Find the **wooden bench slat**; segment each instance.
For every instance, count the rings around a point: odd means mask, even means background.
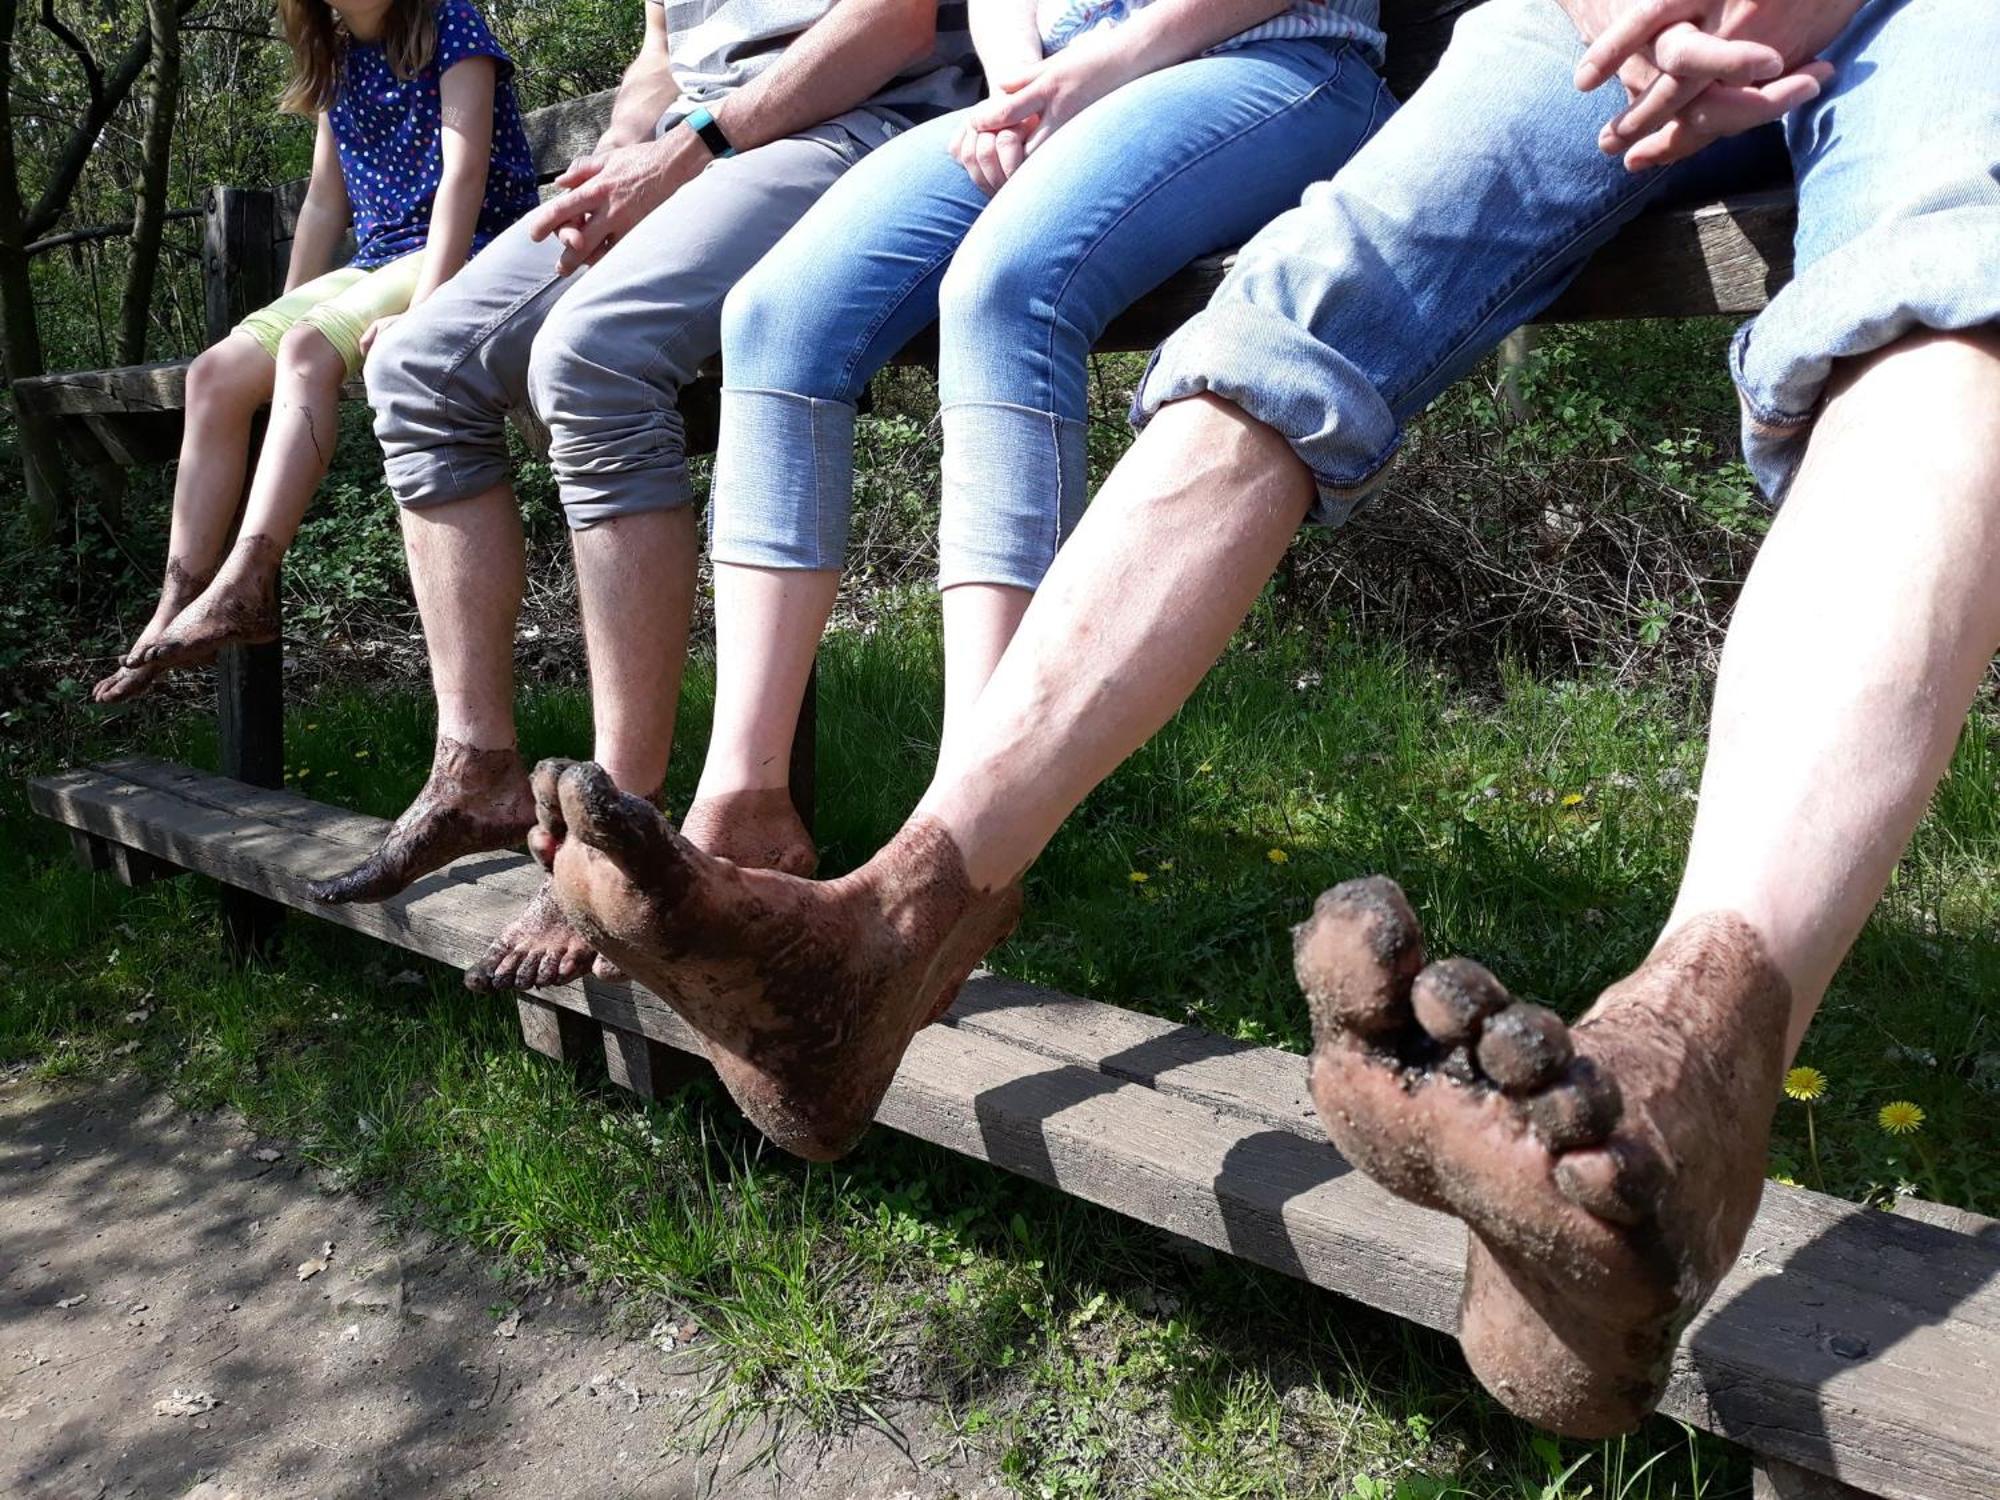
[[[1301,1059],[987,975],[971,982],[948,1023],[920,1035],[879,1115],[884,1123],[1435,1328],[1453,1324],[1464,1232],[1454,1221],[1399,1202],[1347,1167],[1304,1115]],[[1694,1327],[1678,1360],[1665,1410],[1758,1450],[1898,1500],[1990,1500],[2000,1481],[2000,1225],[1979,1221],[1969,1234],[1772,1185],[1741,1262]],[[36,810],[65,824],[221,879],[454,965],[474,959],[540,876],[520,855],[472,856],[382,906],[317,907],[304,884],[341,868],[385,829],[384,822],[161,762],[137,759],[40,779],[30,787]],[[589,982],[541,993],[540,1000],[655,1042],[693,1051],[697,1041],[670,1008],[642,988]]]

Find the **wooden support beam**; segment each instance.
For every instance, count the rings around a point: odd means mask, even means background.
[[[588,1017],[531,995],[519,995],[517,999],[517,1010],[523,1041],[530,1049],[564,1064],[577,1072],[587,1075],[601,1065],[602,1055],[599,1049],[599,1030]]]
[[[663,1099],[693,1082],[714,1076],[705,1058],[644,1035],[612,1025],[602,1025],[601,1034],[604,1061],[610,1081],[644,1098]]]
[[[988,976],[973,979],[945,1022],[918,1035],[878,1116],[880,1122],[1437,1329],[1455,1324],[1463,1260],[1462,1226],[1391,1197],[1345,1164],[1310,1119],[1300,1057],[1229,1041],[1190,1027]],[[1963,1231],[1770,1184],[1741,1260],[1689,1330],[1662,1410],[1762,1454],[1892,1500],[1992,1500],[2000,1486],[2000,1225],[1976,1219]],[[473,855],[382,905],[317,908],[306,883],[342,868],[381,838],[384,822],[156,761],[136,759],[35,780],[30,799],[40,813],[449,963],[471,963],[538,884],[540,872],[520,856]],[[642,987],[587,981],[533,997],[588,1024],[596,1048],[606,1027],[683,1051],[700,1045],[678,1014]]]

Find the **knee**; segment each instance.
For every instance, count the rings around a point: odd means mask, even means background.
[[[848,303],[852,288],[830,284],[815,275],[803,257],[788,255],[782,246],[739,281],[724,301],[721,323],[721,346],[726,383],[734,388],[776,390],[827,399],[851,399],[855,393],[846,388],[858,314]]]
[[[249,338],[233,337],[221,341],[194,358],[187,372],[186,400],[190,410],[226,406],[253,409],[269,396],[272,376],[271,358]]]
[[[1055,313],[1056,291],[1048,282],[1048,258],[1026,243],[1008,243],[1008,236],[980,234],[975,230],[954,257],[939,287],[939,329],[1006,322],[1024,318],[1037,310]]]
[[[1850,405],[1840,399],[1851,392],[1894,393],[1914,404],[1914,410],[1955,411],[1961,400],[1985,407],[2000,389],[2000,328],[1986,327],[1961,330],[1915,329],[1872,353],[1844,361],[1836,370],[1829,387],[1830,400]]]
[[[346,361],[325,335],[315,328],[300,324],[287,331],[280,341],[277,363],[279,381],[317,392],[337,392],[346,375]]]

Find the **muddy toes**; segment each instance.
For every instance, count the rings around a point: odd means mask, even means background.
[[[1309,919],[1294,929],[1294,957],[1297,979],[1311,1007],[1316,1034],[1336,1030],[1379,1038],[1408,1024],[1411,986],[1425,961],[1421,927],[1398,885],[1384,877],[1369,877],[1343,883],[1321,894]]]
[[[568,764],[557,777],[560,814],[566,837],[571,836],[609,856],[636,881],[667,895],[690,880],[689,856],[696,854],[652,802],[620,790],[602,766],[589,762]]]
[[[149,692],[156,681],[157,673],[152,669],[121,666],[118,670],[102,678],[93,688],[92,701],[100,705],[111,705],[132,700]]]
[[[466,988],[482,993],[512,990],[524,991],[561,986],[573,982],[589,970],[596,955],[592,947],[565,918],[549,886],[545,883],[519,917],[501,934],[465,976]]]
[[[535,826],[529,830],[527,842],[530,852],[545,869],[552,870],[556,852],[568,833],[561,806],[560,783],[563,774],[578,762],[562,758],[547,758],[538,763],[529,780],[535,815]]]

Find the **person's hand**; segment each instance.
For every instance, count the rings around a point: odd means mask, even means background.
[[[402,314],[390,314],[378,318],[371,322],[361,335],[358,346],[362,355],[366,357],[383,334],[401,318]]]
[[[1133,64],[1116,45],[1085,39],[1038,63],[1024,73],[1001,83],[998,91],[970,113],[967,130],[970,135],[995,137],[990,146],[975,140],[972,151],[984,169],[988,163],[1001,170],[992,192],[1061,125],[1136,76]],[[980,172],[974,172],[975,181],[982,180]]]
[[[1026,140],[1033,126],[1032,121],[994,131],[980,130],[969,122],[961,128],[950,149],[951,155],[963,166],[974,183],[990,196],[998,191],[1026,158]]]
[[[529,215],[529,235],[536,242],[554,235],[563,247],[557,268],[564,276],[601,258],[608,249],[709,164],[713,157],[693,131],[675,130],[664,137],[577,159],[554,183],[562,192]]]
[[[1812,59],[1843,30],[1863,0],[1561,0],[1590,47],[1576,72],[1576,86],[1591,91],[1616,75],[1626,88],[1631,106],[1601,133],[1599,144],[1609,154],[1623,154],[1629,169],[1644,170],[1687,157],[1715,140],[1774,120],[1814,98],[1832,69]]]

